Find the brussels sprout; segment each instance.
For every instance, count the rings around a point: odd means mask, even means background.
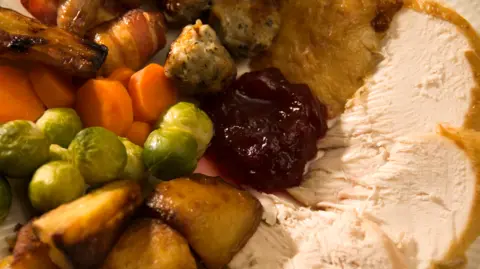
[[[53,144],[51,145],[50,146],[50,161],[71,161],[71,157],[70,152],[66,149],[58,145],[54,144]]]
[[[83,130],[78,133],[70,145],[69,150],[72,157],[73,164],[78,168],[88,184],[93,185],[109,182],[116,179],[123,170],[127,161],[127,153],[124,145],[114,133],[101,127],[91,127]]]
[[[70,163],[63,161],[54,161],[41,166],[35,173],[29,185],[28,192],[30,200],[35,209],[45,212],[55,208],[65,203],[71,202],[83,195],[86,186],[83,178],[79,170]]]
[[[6,178],[0,176],[0,223],[1,223],[5,220],[9,213],[12,202],[12,195],[11,188]]]
[[[127,152],[127,162],[123,171],[119,177],[123,179],[129,179],[133,180],[138,181],[143,179],[145,174],[145,166],[143,162],[142,154],[144,149],[125,138],[120,138],[120,139],[125,147]]]
[[[22,120],[16,120],[4,124],[0,126],[0,171],[8,177],[19,178],[28,177],[32,175],[36,169],[45,163],[49,161],[49,149],[50,143],[48,139],[37,127],[33,122]]]
[[[156,127],[165,129],[172,128],[177,128],[184,131],[189,132],[194,136],[197,142],[197,158],[199,158],[203,155],[209,144],[213,136],[214,131],[213,124],[211,120],[206,113],[193,104],[186,102],[180,102],[170,108],[162,118],[156,123]]]
[[[150,134],[145,143],[143,154],[144,163],[153,176],[163,180],[168,180],[190,174],[195,170],[197,163],[197,143],[195,139],[190,133],[182,131],[178,129],[158,129]]]
[[[36,124],[44,133],[50,140],[51,143],[61,145],[59,146],[67,148],[77,133],[81,131],[83,127],[80,118],[74,110],[70,108],[55,108],[51,109],[48,109],[38,120]]]

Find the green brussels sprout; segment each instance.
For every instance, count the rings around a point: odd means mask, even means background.
[[[162,180],[168,180],[183,176],[190,174],[195,170],[197,163],[197,143],[195,139],[190,133],[177,129],[158,129],[150,134],[145,143],[143,154],[144,163],[152,175]]]
[[[100,184],[115,180],[124,169],[127,161],[127,153],[124,145],[114,133],[101,127],[91,127],[83,130],[78,133],[70,145],[69,150],[72,157],[73,164],[78,168],[88,184],[93,185]]]
[[[133,143],[125,138],[120,138],[120,139],[125,147],[127,152],[127,162],[124,169],[121,173],[119,177],[122,179],[129,179],[137,181],[141,181],[144,177],[146,168],[143,162],[143,158],[142,156],[143,152],[143,148]]]
[[[80,118],[74,110],[70,108],[53,108],[47,110],[38,120],[36,124],[44,133],[50,140],[51,143],[60,145],[62,147],[67,148],[77,133],[81,131],[83,127],[83,125]]]
[[[213,123],[206,113],[192,103],[184,102],[180,102],[168,109],[165,115],[156,123],[155,127],[165,129],[176,128],[191,133],[197,141],[197,158],[199,158],[203,155],[209,144],[213,136],[214,132]]]
[[[43,212],[45,212],[55,208],[61,205],[72,201],[82,196],[86,187],[84,179],[78,169],[74,167],[71,163],[63,161],[54,161],[41,166],[35,173],[29,185],[28,192],[31,203],[34,208]]]
[[[50,146],[50,161],[66,161],[70,162],[71,161],[71,157],[70,152],[66,149],[58,145],[54,144],[53,144],[51,145]]]
[[[1,176],[0,177],[0,223],[2,223],[7,217],[9,213],[12,202],[12,194],[10,185],[7,180],[7,179]]]
[[[36,169],[48,161],[50,157],[49,152],[50,143],[48,139],[37,127],[33,122],[22,120],[14,120],[0,126],[0,172],[9,177],[18,178],[28,177],[32,175]]]

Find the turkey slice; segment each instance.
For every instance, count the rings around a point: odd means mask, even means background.
[[[341,115],[339,121],[319,143],[320,148],[342,147],[357,142],[366,142],[377,145],[389,144],[397,137],[414,133],[433,132],[437,123],[445,122],[459,128],[471,122],[470,116],[478,113],[479,107],[474,105],[479,92],[477,82],[471,64],[477,64],[478,58],[473,52],[473,48],[468,39],[454,24],[410,9],[403,9],[395,16],[384,42],[382,52],[384,59],[378,66],[376,72],[367,80],[365,85],[347,104],[345,113]],[[467,126],[479,129],[479,126]]]
[[[374,222],[395,242],[401,246],[402,253],[409,258],[409,268],[425,269],[435,265],[455,268],[465,263],[463,254],[480,233],[480,163],[480,132],[462,130],[448,129],[441,127],[440,135],[434,134],[415,135],[398,138],[396,143],[392,145],[389,157],[374,171],[357,178],[342,178],[340,173],[336,178],[327,176],[323,186],[319,185],[321,177],[318,177],[317,198],[325,198],[317,206],[328,209],[347,210],[355,209],[361,216]],[[322,163],[327,164],[320,172],[330,169],[328,161]],[[337,194],[334,198],[331,193]]]
[[[434,134],[401,138],[393,147],[388,162],[373,173],[358,179],[358,184],[370,187],[375,194],[364,200],[367,204],[362,213],[366,216],[371,216],[394,241],[405,243],[404,250],[407,256],[416,256],[415,260],[411,261],[411,268],[430,268],[432,264],[451,265],[462,262],[464,252],[480,233],[478,222],[480,215],[480,154],[480,133],[464,131],[441,130],[444,136]]]
[[[395,17],[387,34],[383,51],[385,58],[375,73],[347,104],[347,109],[337,122],[327,133],[326,137],[319,142],[319,148],[325,151],[325,157],[310,164],[311,172],[307,173],[301,186],[288,190],[295,198],[310,206],[323,202],[335,202],[340,191],[354,178],[360,177],[373,171],[385,162],[395,141],[399,137],[416,133],[420,134],[434,132],[437,123],[445,122],[455,127],[474,127],[472,117],[478,113],[480,105],[476,105],[476,95],[480,96],[471,64],[480,60],[473,52],[468,38],[451,23],[410,9],[403,9]],[[365,191],[356,185],[358,195],[364,195]]]
[[[403,9],[395,18],[387,35],[383,52],[385,58],[375,73],[347,104],[347,110],[319,144],[319,148],[326,153],[324,158],[310,164],[311,170],[300,187],[289,189],[290,194],[307,205],[328,209],[346,210],[355,209],[364,217],[376,222],[394,242],[400,245],[408,261],[409,268],[430,269],[435,263],[452,268],[465,263],[463,253],[480,232],[472,224],[480,215],[478,208],[478,184],[476,155],[442,136],[425,134],[433,133],[438,123],[445,122],[456,127],[478,128],[473,117],[478,114],[477,98],[479,91],[472,68],[478,64],[478,59],[468,38],[451,23],[413,10]],[[474,134],[467,141],[476,141],[478,134]]]
[[[340,214],[324,211],[313,211],[307,208],[294,206],[272,195],[259,194],[266,211],[273,211],[277,220],[273,226],[262,223],[256,232],[246,245],[234,258],[228,266],[232,269],[294,269],[298,268],[321,269],[354,269],[358,268],[371,269],[406,269],[406,258],[386,235],[380,229],[378,225],[371,221],[360,217],[355,212],[349,211]]]
[[[308,205],[314,205],[319,202],[332,199],[323,194],[337,195],[338,190],[332,191],[331,184],[337,184],[338,174],[344,174],[343,178],[358,177],[374,170],[385,161],[396,138],[415,133],[429,133],[434,131],[437,124],[444,122],[456,127],[480,128],[473,118],[479,113],[480,105],[476,105],[480,91],[471,66],[480,68],[479,61],[468,40],[478,36],[464,36],[455,25],[440,19],[408,9],[403,9],[395,17],[387,34],[383,50],[384,60],[373,75],[348,103],[345,112],[318,145],[320,149],[325,150],[325,160],[316,161],[310,165],[312,172],[307,174],[301,186],[288,190],[294,197]],[[328,167],[329,171],[322,171],[320,167]]]

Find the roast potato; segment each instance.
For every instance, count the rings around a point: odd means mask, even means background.
[[[51,260],[49,256],[49,245],[42,243],[34,233],[32,223],[31,221],[20,229],[17,235],[17,238],[13,252],[13,258],[10,265],[11,269],[31,269],[35,268],[50,269],[59,269]]]
[[[127,222],[142,201],[141,187],[133,181],[116,181],[96,190],[91,193],[68,204],[63,205],[45,214],[33,222],[34,231],[41,241],[49,245],[51,258],[61,269],[72,268],[96,268],[103,263],[105,258],[122,232]]]
[[[102,269],[155,269],[159,268],[178,269],[196,269],[196,262],[191,252],[187,242],[181,235],[160,220],[150,219],[138,219],[125,231],[108,256]]]
[[[258,226],[262,215],[262,208],[259,202],[247,192],[230,185],[219,178],[196,174],[188,178],[181,178],[158,184],[154,192],[147,200],[146,205],[160,218],[184,235],[191,246],[203,261],[207,268],[212,269],[223,268],[243,246],[253,234]]]

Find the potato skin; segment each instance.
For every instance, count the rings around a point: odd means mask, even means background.
[[[187,242],[181,235],[160,220],[150,219],[137,219],[123,234],[108,256],[102,269],[155,269],[159,268],[166,269],[196,269],[196,262],[191,252]]]
[[[140,186],[132,181],[118,181],[109,184],[68,204],[63,205],[45,214],[33,222],[33,229],[42,242],[50,245],[50,257],[61,269],[70,268],[80,269],[97,268],[101,265],[125,227],[130,218],[142,202],[142,195]]]
[[[146,205],[168,224],[185,236],[190,245],[203,261],[206,267],[210,269],[224,268],[232,258],[244,245],[254,233],[260,222],[262,214],[262,208],[259,202],[250,194],[227,183],[217,177],[211,177],[197,174],[186,178],[181,178],[158,184],[153,194],[147,200]]]
[[[17,238],[13,252],[13,258],[11,262],[10,269],[29,269],[33,268],[52,269],[59,269],[51,260],[49,256],[49,245],[42,243],[34,233],[33,230],[32,222],[29,222],[20,229],[17,235]]]

